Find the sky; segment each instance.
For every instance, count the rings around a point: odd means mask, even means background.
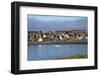
[[[50,31],[62,31],[77,30],[86,30],[87,32],[88,18],[87,17],[73,16],[55,16],[51,15],[53,16],[47,15],[29,15],[27,16],[28,18],[28,31],[41,31],[45,32]]]

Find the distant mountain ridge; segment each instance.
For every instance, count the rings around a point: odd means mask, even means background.
[[[87,27],[88,23],[86,18],[80,19],[81,20],[67,21],[68,20],[64,21],[66,20],[62,21],[57,21],[59,20],[51,21],[42,21],[38,20],[35,18],[28,18],[28,31],[57,31],[70,30],[83,30],[87,31]]]

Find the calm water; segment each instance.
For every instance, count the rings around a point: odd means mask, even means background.
[[[62,57],[67,57],[77,55],[87,55],[88,51],[87,50],[87,44],[70,44],[68,45],[34,45],[28,46],[28,60],[47,60],[54,59]]]

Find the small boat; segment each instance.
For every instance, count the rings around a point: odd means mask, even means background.
[[[53,47],[60,47],[60,45],[56,45]]]

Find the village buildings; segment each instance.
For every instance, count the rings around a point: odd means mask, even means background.
[[[85,40],[86,39],[87,40],[88,39],[87,32],[84,31],[86,30],[72,30],[68,31],[56,31],[54,32],[50,31],[46,32],[38,31],[29,31],[28,34],[28,40],[34,42],[47,42],[45,41],[49,42],[51,41],[52,42],[62,41],[71,40]]]

